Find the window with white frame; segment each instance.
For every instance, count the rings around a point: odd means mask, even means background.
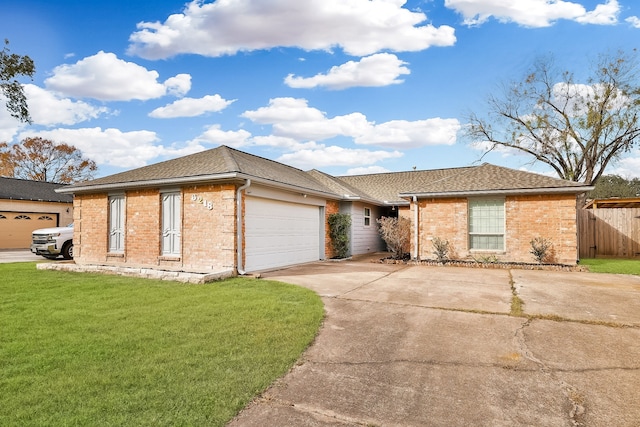
[[[162,255],[180,255],[181,251],[181,200],[179,192],[169,192],[161,194],[162,198]]]
[[[364,226],[370,226],[371,222],[371,209],[366,207],[364,209]]]
[[[115,196],[109,196],[109,252],[115,252],[117,253],[124,252],[125,244],[124,232],[125,216],[125,197],[122,195],[117,195]]]
[[[469,249],[474,250],[505,251],[504,239],[505,219],[505,204],[504,199],[470,199],[468,203],[469,233]]]

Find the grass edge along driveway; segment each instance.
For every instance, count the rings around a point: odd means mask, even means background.
[[[248,403],[291,367],[316,336],[324,315],[321,299],[312,291],[296,286],[264,280],[238,278],[202,285],[93,274],[35,270],[35,263],[0,264],[0,422],[2,426],[35,425],[223,425]]]

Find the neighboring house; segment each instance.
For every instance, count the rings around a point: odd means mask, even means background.
[[[593,188],[581,184],[485,164],[473,167],[336,177],[315,170],[308,172],[227,147],[222,147],[59,189],[62,194],[74,194],[75,220],[75,263],[82,265],[103,265],[197,272],[231,271],[252,272],[325,259],[332,256],[327,219],[331,213],[343,212],[352,216],[350,253],[354,255],[385,250],[385,245],[379,236],[376,220],[382,216],[404,216],[412,221],[412,257],[433,258],[431,240],[435,237],[450,240],[455,258],[493,256],[501,260],[531,262],[530,241],[536,236],[552,240],[557,262],[575,264],[577,257],[576,215],[577,195]]]
[[[36,229],[53,227],[70,224],[73,220],[73,196],[69,194],[59,194],[54,190],[60,188],[63,184],[0,177],[0,249],[26,249],[30,247],[31,241],[31,232]]]

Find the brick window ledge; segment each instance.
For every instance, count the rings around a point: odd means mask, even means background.
[[[107,253],[107,258],[124,258],[124,253]]]
[[[158,259],[160,261],[179,262],[181,261],[181,256],[177,256],[163,255],[164,256],[159,256]]]

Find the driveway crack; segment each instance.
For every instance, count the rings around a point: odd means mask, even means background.
[[[364,287],[374,283],[382,279],[386,278],[395,273],[398,272],[402,271],[410,267],[408,266],[410,265],[405,265],[405,266],[387,273],[375,279],[368,282],[362,284],[339,295],[335,298],[340,298],[348,294],[356,291],[363,288]]]
[[[564,396],[568,401],[569,409],[568,414],[569,420],[573,426],[578,427],[584,425],[581,421],[586,411],[585,400],[584,395],[577,388],[563,380],[557,378],[555,372],[541,360],[535,356],[528,346],[526,340],[525,331],[532,323],[534,319],[529,318],[516,330],[514,338],[516,346],[519,351],[524,357],[538,365],[541,372],[549,377],[551,381],[558,383],[563,391]]]

